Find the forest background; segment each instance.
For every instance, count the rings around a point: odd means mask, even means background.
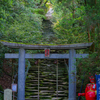
[[[61,44],[67,44],[84,43],[88,43],[93,42],[93,44],[91,48],[84,50],[77,51],[77,53],[89,53],[89,57],[85,59],[77,59],[77,64],[76,62],[77,70],[77,84],[80,88],[81,80],[81,79],[85,78],[84,86],[87,84],[88,80],[89,72],[92,75],[96,74],[94,73],[100,74],[100,0],[0,0],[0,40],[13,42],[17,42],[33,44]],[[43,22],[48,19],[45,15],[50,8],[54,9],[53,10],[52,18],[50,18],[50,22],[52,22],[52,28],[54,33],[52,37],[45,40],[45,36],[43,34]],[[5,47],[1,44],[0,45],[0,77],[2,77],[4,60],[4,54],[10,52],[14,53],[18,52],[18,50],[12,49]]]

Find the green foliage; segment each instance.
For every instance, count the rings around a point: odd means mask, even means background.
[[[77,6],[77,2],[70,1],[66,0],[66,1],[59,2],[56,7],[54,4],[54,16],[56,20],[54,23],[54,29],[57,34],[56,33],[56,37],[60,40],[58,41],[56,41],[60,44],[61,42],[66,43],[81,43],[85,41],[86,43],[87,41],[87,37],[88,39],[87,35],[84,30],[84,14],[85,10],[84,6],[80,6],[80,7]]]
[[[53,23],[54,25],[53,26],[56,33],[56,37],[58,38],[58,42],[57,39],[55,42],[60,44],[65,43],[69,43],[67,44],[74,43],[82,43],[87,42],[94,41],[97,46],[98,44],[97,42],[98,38],[98,34],[99,34],[97,30],[98,30],[97,22],[99,24],[100,24],[99,21],[100,23],[100,18],[98,17],[100,14],[100,9],[99,11],[100,7],[99,9],[100,0],[97,0],[96,4],[95,3],[93,4],[96,0],[93,0],[93,2],[90,2],[90,0],[85,0],[87,1],[86,5],[84,0],[56,0],[54,1],[52,0],[52,3],[54,11],[53,18],[54,16]],[[89,41],[88,30],[90,34],[90,41]],[[93,32],[93,31],[92,27],[93,29],[95,26],[95,32]]]
[[[99,75],[100,73],[100,55],[99,57],[98,53],[93,53],[91,54],[90,54],[88,58],[82,59],[83,58],[77,59],[76,65],[77,67],[77,88],[80,88],[81,86],[81,82],[82,84],[81,80],[84,79],[83,90],[84,93],[86,85],[87,84],[89,83],[89,78],[91,75],[95,76],[95,74]],[[78,93],[80,90],[77,90]]]
[[[41,2],[41,0],[34,0],[36,1],[32,0],[1,0],[0,3],[0,40],[4,40],[12,42],[19,42],[35,44],[39,44],[41,43],[42,33],[42,23],[43,19],[45,19],[46,8],[43,8],[43,6],[45,2],[46,1]],[[12,53],[17,52],[18,54],[18,50],[11,49],[4,47],[1,43],[0,46],[0,73],[2,73],[2,69],[4,57],[4,54],[7,52],[14,52]],[[42,6],[41,4],[42,2]]]
[[[3,89],[1,85],[0,86],[0,91],[3,91]]]
[[[13,24],[8,27],[6,27],[7,29],[4,35],[5,38],[3,39],[10,41],[18,42],[31,43],[29,42],[34,43],[36,43],[38,41],[39,43],[39,39],[37,38],[41,38],[40,28],[41,30],[40,25],[41,27],[41,20],[37,17],[38,16],[34,14],[33,16],[28,15],[24,14],[20,14],[20,15],[17,20],[18,21],[13,22]],[[29,21],[30,20],[32,21]]]
[[[9,52],[10,49],[6,47],[4,47],[0,42],[0,49],[1,47],[0,52],[0,73],[1,73],[0,77],[2,77],[2,73],[3,71],[2,72],[3,68],[2,70],[4,58],[4,54],[7,50]]]
[[[41,37],[42,37],[41,33],[42,27],[42,18],[45,18],[45,13],[43,9],[42,8],[38,8],[38,5],[40,1],[38,0],[36,1],[32,0],[14,1],[10,1],[10,0],[7,2],[6,3],[2,0],[1,7],[0,6],[1,12],[1,16],[0,23],[1,25],[0,30],[1,28],[0,36],[1,36],[0,38],[3,40],[11,41],[16,42],[33,43],[40,43]],[[38,9],[33,9],[36,8]]]
[[[3,100],[3,95],[4,94],[0,93],[0,100]],[[3,91],[3,89],[1,85],[0,86],[0,91],[4,92]]]
[[[0,100],[3,100],[3,96],[4,96],[1,92],[0,94]]]
[[[89,77],[89,73],[91,73],[93,76],[95,73],[100,74],[100,17],[100,0],[92,0],[94,1],[88,0],[52,0],[52,6],[54,11],[53,18],[51,21],[53,22],[53,27],[56,34],[55,35],[56,39],[57,38],[54,42],[57,44],[64,44],[81,43],[90,42],[94,42],[95,46],[90,48],[93,48],[96,53],[94,53],[92,52],[89,56],[89,58],[83,59],[78,59],[77,62],[76,67],[77,65],[77,91],[78,93],[81,86],[81,81],[84,77],[85,80],[83,88],[83,92],[86,85],[89,81],[90,80],[86,77]],[[82,100],[86,99],[84,98],[82,98]],[[87,52],[87,50],[84,51]],[[82,53],[84,52],[83,50]],[[84,74],[85,72],[85,76]],[[88,52],[89,54],[89,51]]]
[[[82,75],[85,71],[85,75],[89,75],[90,72],[92,75],[95,75],[95,73],[99,74],[100,70],[99,68],[100,66],[99,62],[100,60],[100,56],[99,58],[98,53],[92,53],[94,54],[90,54],[89,57],[90,58],[81,59],[83,58],[78,59],[77,64],[77,71],[81,73],[79,74]]]
[[[42,22],[44,18],[45,20],[45,14],[46,12],[43,7],[40,6],[41,4],[41,1],[39,0],[9,0],[5,1],[7,0],[1,0],[0,3],[0,40],[4,40],[12,42],[21,42],[26,43],[39,44],[41,43],[42,33]],[[6,49],[6,50],[3,49],[4,47],[0,45],[2,49],[0,51],[0,59],[3,59],[3,55],[1,58],[1,54],[2,55],[6,52],[10,50]],[[2,63],[3,61],[1,60],[0,62]],[[45,2],[42,3],[43,5]]]

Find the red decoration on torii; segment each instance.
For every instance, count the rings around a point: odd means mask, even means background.
[[[45,50],[45,57],[49,57],[50,55],[50,50],[51,49],[47,48]]]

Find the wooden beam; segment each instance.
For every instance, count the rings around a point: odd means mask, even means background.
[[[38,45],[31,45],[21,44],[15,43],[5,42],[1,42],[3,45],[11,48],[22,48],[30,50],[30,49],[37,50],[45,50],[43,49],[48,48],[52,50],[63,50],[76,49],[84,49],[89,47],[94,43],[83,43],[75,44],[71,44],[57,45],[40,45],[42,44]]]
[[[69,59],[69,54],[50,54],[50,57],[45,57],[45,54],[25,54],[25,58],[28,59]],[[5,58],[18,59],[19,55],[20,54],[7,53],[5,54]],[[88,54],[76,54],[76,58],[84,58],[88,57]]]

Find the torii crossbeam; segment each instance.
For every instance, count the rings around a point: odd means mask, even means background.
[[[19,59],[18,70],[18,96],[17,100],[25,100],[25,59],[46,59],[44,54],[25,54],[25,50],[44,50],[45,48],[49,48],[51,50],[69,50],[69,54],[50,54],[50,57],[48,59],[69,59],[69,93],[68,100],[76,100],[76,68],[75,64],[76,60],[75,58],[82,58],[80,57],[84,58],[88,56],[88,54],[76,54],[76,51],[74,50],[81,49],[85,49],[91,46],[93,44],[91,43],[84,43],[76,44],[60,45],[51,46],[47,45],[32,45],[20,44],[14,43],[4,42],[0,42],[5,46],[6,46],[10,48],[15,48],[19,49],[19,54],[5,54],[5,58],[8,58]],[[72,73],[73,71],[74,73],[74,74]]]

